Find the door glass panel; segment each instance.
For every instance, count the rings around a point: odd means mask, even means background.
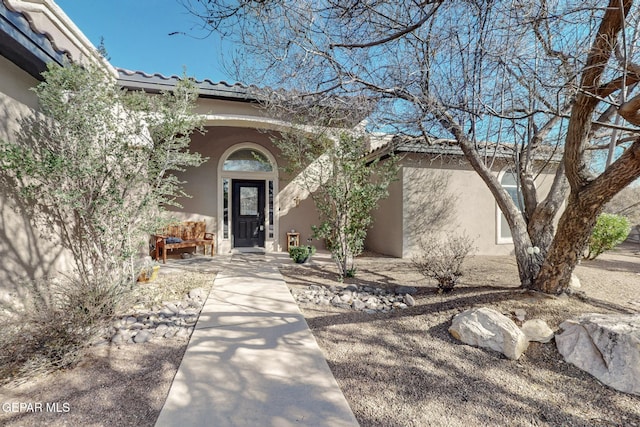
[[[254,187],[240,187],[240,215],[247,216],[253,216],[258,215],[258,188]]]
[[[224,177],[223,182],[223,238],[228,240],[229,236],[229,179]]]
[[[273,195],[274,189],[274,182],[270,179],[268,183],[269,193],[268,192],[269,201],[268,199],[269,213],[268,219],[269,225],[269,238],[274,238],[274,193]]]

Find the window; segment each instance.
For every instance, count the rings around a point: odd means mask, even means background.
[[[269,179],[268,184],[268,201],[269,211],[268,220],[269,232],[268,236],[271,240],[274,236],[274,181]]]
[[[246,172],[272,172],[273,168],[268,159],[261,153],[252,149],[241,149],[231,154],[224,162],[223,167],[223,171],[231,171],[235,172],[239,171]]]
[[[229,184],[230,180],[228,178],[224,178],[223,181],[223,238],[228,240],[229,236]]]
[[[512,199],[521,212],[523,209],[523,199],[519,184],[518,183],[518,179],[515,173],[511,171],[504,171],[500,177],[500,184],[510,195]],[[513,243],[511,232],[507,221],[499,207],[497,207],[497,243]]]

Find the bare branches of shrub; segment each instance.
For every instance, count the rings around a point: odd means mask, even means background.
[[[425,277],[433,279],[437,281],[438,288],[445,292],[451,291],[457,283],[459,279],[463,274],[462,265],[466,257],[471,253],[475,251],[474,242],[469,236],[464,234],[439,237],[436,235],[430,235],[422,239],[420,243],[421,254],[413,257],[412,262],[413,266]]]
[[[0,383],[6,383],[13,380],[22,380],[58,369],[71,366],[79,361],[88,347],[104,334],[115,309],[114,301],[120,301],[119,287],[105,285],[106,280],[89,286],[72,278],[66,278],[25,283],[20,297],[2,305],[0,315],[3,329],[0,335],[0,346],[3,350],[0,354]]]

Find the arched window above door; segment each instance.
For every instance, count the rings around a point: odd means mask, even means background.
[[[244,148],[236,151],[229,155],[224,162],[222,170],[228,172],[273,172],[273,166],[264,154],[256,150],[249,148]]]

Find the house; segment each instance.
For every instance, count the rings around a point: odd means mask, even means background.
[[[207,133],[192,138],[192,149],[209,158],[205,164],[183,174],[186,192],[198,197],[181,200],[183,208],[174,214],[182,219],[207,221],[208,231],[216,233],[216,251],[226,253],[236,248],[260,247],[267,251],[281,251],[286,248],[287,232],[299,232],[303,242],[311,236],[311,226],[319,222],[312,201],[291,177],[281,172],[284,160],[270,138],[288,124],[270,117],[259,106],[251,87],[206,80],[197,82],[199,93],[198,112],[204,116]],[[409,257],[417,250],[423,226],[424,213],[431,204],[426,184],[435,174],[448,176],[448,190],[456,202],[453,207],[456,220],[451,222],[449,228],[457,231],[464,230],[474,238],[481,254],[506,254],[512,252],[512,245],[498,207],[485,185],[455,149],[446,145],[428,147],[405,143],[393,149],[403,153],[398,179],[391,185],[389,198],[381,202],[366,243],[370,250],[398,257]],[[0,0],[0,138],[12,139],[22,117],[37,109],[37,99],[29,89],[37,85],[48,62],[62,64],[66,61],[91,62],[99,65],[128,90],[144,90],[150,93],[170,89],[179,78],[115,68],[104,59],[76,26],[52,0]],[[7,188],[0,189],[0,281],[14,281],[21,277],[36,277],[51,274],[64,264],[64,255],[53,242],[44,241],[7,202]],[[505,171],[506,161],[497,161],[494,170],[505,187],[515,191],[513,176]],[[540,175],[540,188],[549,188],[552,176]],[[378,149],[381,156],[389,149],[387,145]]]

